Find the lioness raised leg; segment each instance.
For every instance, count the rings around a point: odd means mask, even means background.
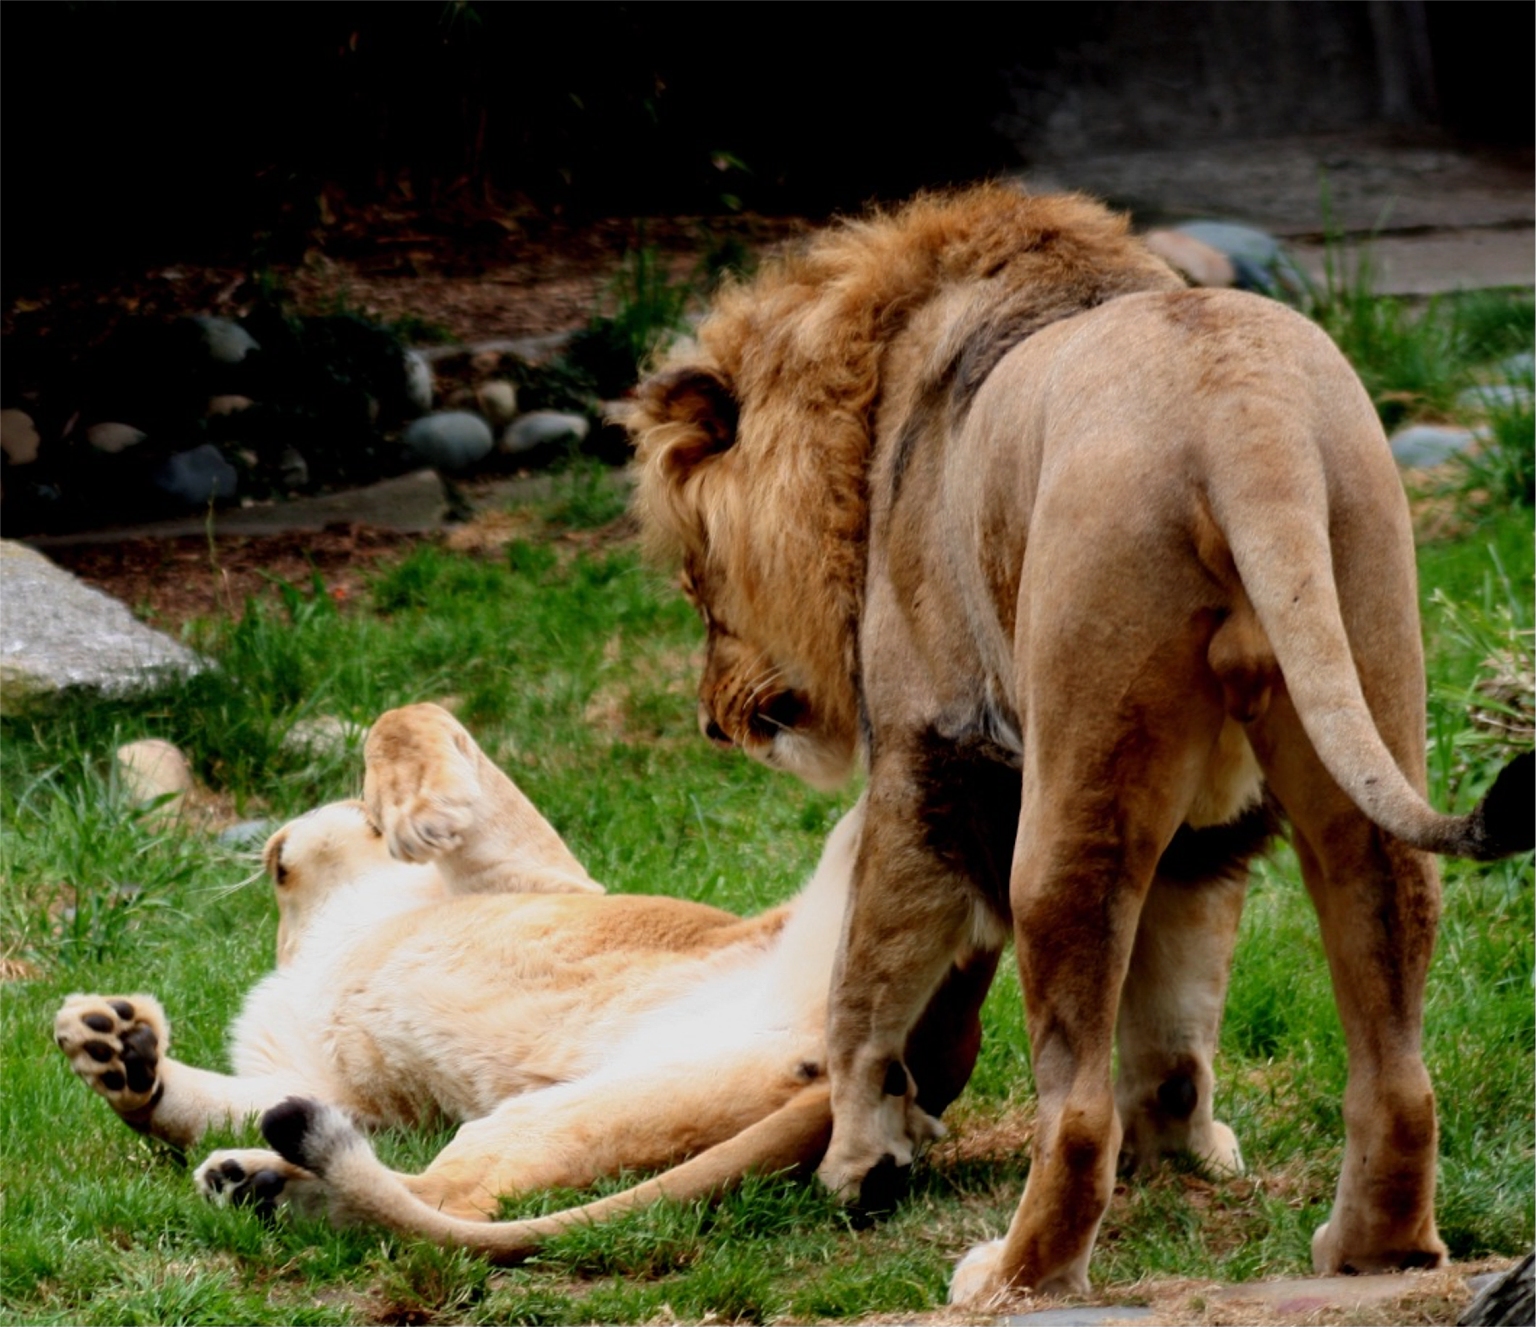
[[[506,774],[489,759],[459,722],[439,705],[423,703],[390,710],[372,726],[365,747],[366,768],[364,798],[370,817],[384,835],[392,855],[401,861],[433,861],[451,892],[604,892],[571,853],[555,830]]]

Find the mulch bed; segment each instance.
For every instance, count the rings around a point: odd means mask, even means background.
[[[340,603],[363,594],[368,576],[379,564],[401,557],[424,537],[359,525],[335,525],[320,531],[254,536],[226,535],[136,539],[49,549],[47,556],[85,581],[124,602],[142,619],[175,635],[191,618],[241,615],[248,597],[276,596],[283,580],[308,593],[315,573],[319,574],[328,593]]]

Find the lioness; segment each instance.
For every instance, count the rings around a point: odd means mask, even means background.
[[[832,833],[813,878],[793,902],[749,919],[681,899],[603,894],[541,815],[444,709],[422,704],[384,714],[367,738],[365,800],[326,806],[278,830],[264,852],[280,907],[277,969],[253,989],[231,1031],[233,1076],[170,1059],[167,1017],[150,995],[71,995],[55,1019],[55,1038],[77,1073],[133,1128],[186,1148],[211,1128],[263,1112],[266,1137],[278,1150],[215,1151],[195,1172],[205,1194],[264,1204],[290,1203],[516,1259],[556,1230],[665,1196],[683,1199],[716,1191],[747,1172],[816,1163],[831,1131],[824,1063],[824,1007],[863,808],[856,806]],[[546,1186],[581,1186],[624,1169],[675,1167],[622,1194],[538,1220],[492,1223],[498,1196]],[[383,1167],[355,1125],[410,1124],[439,1116],[467,1122],[422,1175],[399,1175]],[[910,1048],[938,1092],[926,1108],[941,1111],[968,1077],[980,1027],[934,1029]]]
[[[860,753],[869,768],[866,816],[828,1016],[834,1133],[819,1174],[850,1199],[908,1162],[927,1128],[903,1042],[951,963],[995,952],[1013,927],[1038,1087],[1038,1124],[1027,1190],[1006,1238],[971,1251],[956,1273],[951,1298],[976,1306],[1014,1288],[1080,1292],[1117,1165],[1183,1149],[1235,1170],[1236,1140],[1211,1118],[1211,1066],[1248,863],[1285,816],[1319,915],[1350,1056],[1345,1158],[1333,1212],[1312,1243],[1318,1272],[1438,1265],[1446,1256],[1432,1214],[1437,1119],[1420,1047],[1422,993],[1440,905],[1434,851],[1490,858],[1532,845],[1530,756],[1521,757],[1471,817],[1439,816],[1425,804],[1425,693],[1407,504],[1377,417],[1356,376],[1320,329],[1277,303],[1241,293],[1188,290],[1107,211],[1082,197],[1033,197],[990,185],[837,227],[718,299],[692,341],[673,350],[642,387],[629,420],[642,471],[637,504],[653,546],[676,559],[708,630],[698,718],[706,736],[823,786],[841,781]]]

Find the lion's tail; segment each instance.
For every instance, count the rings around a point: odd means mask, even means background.
[[[341,1110],[310,1100],[290,1098],[267,1112],[261,1126],[269,1142],[290,1161],[319,1175],[347,1215],[377,1223],[397,1232],[423,1237],[445,1246],[466,1248],[499,1262],[514,1263],[530,1255],[545,1241],[573,1227],[597,1223],[663,1200],[687,1201],[720,1195],[751,1173],[765,1174],[815,1163],[825,1151],[831,1134],[830,1093],[825,1083],[807,1086],[776,1111],[731,1138],[640,1184],[590,1203],[535,1218],[499,1222],[471,1220],[448,1215],[424,1203],[378,1160],[371,1146]]]
[[[1302,724],[1325,768],[1356,805],[1379,827],[1420,850],[1489,861],[1532,848],[1536,833],[1532,752],[1519,755],[1502,770],[1489,792],[1470,814],[1457,817],[1436,812],[1404,774],[1380,734],[1368,707],[1344,624],[1329,539],[1325,474],[1320,456],[1303,442],[1293,450],[1295,464],[1286,480],[1293,491],[1218,486],[1209,494],[1212,510],[1232,552],[1238,575],[1268,638]]]

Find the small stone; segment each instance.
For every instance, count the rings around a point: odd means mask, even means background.
[[[237,364],[243,361],[250,352],[259,350],[260,346],[244,328],[228,319],[205,315],[193,317],[191,321],[201,330],[204,345],[213,361],[224,364]]]
[[[495,379],[482,384],[475,393],[476,401],[482,414],[494,428],[503,428],[515,419],[517,411],[516,391],[514,385],[504,380]]]
[[[1515,381],[1530,380],[1536,372],[1536,355],[1531,351],[1521,351],[1502,360],[1497,367],[1497,372],[1505,378]]]
[[[280,458],[280,475],[284,484],[291,488],[305,488],[309,481],[309,472],[307,463],[303,455],[295,447],[286,447]]]
[[[144,431],[125,423],[108,421],[91,425],[85,432],[86,440],[92,448],[107,454],[117,454],[141,443],[148,436]]]
[[[538,446],[568,440],[580,443],[587,436],[590,426],[585,416],[551,411],[535,411],[517,418],[502,434],[499,449],[504,453],[513,454],[523,452]]]
[[[180,816],[184,803],[184,795],[195,786],[190,766],[186,758],[175,745],[162,739],[143,739],[119,747],[114,756],[120,784],[135,806],[153,807],[145,819],[161,823]]]
[[[1153,230],[1142,237],[1146,247],[1180,273],[1193,285],[1203,287],[1231,287],[1236,279],[1236,270],[1231,260],[1221,251],[1191,236],[1175,230]]]
[[[320,757],[355,753],[360,750],[368,735],[369,727],[330,716],[319,717],[297,721],[282,739],[282,747],[297,754]]]
[[[251,398],[237,394],[226,394],[210,397],[206,412],[209,417],[225,416],[241,412],[252,407],[254,403]]]
[[[36,460],[40,446],[40,436],[30,415],[21,409],[0,409],[0,450],[11,465],[26,465]]]
[[[1278,240],[1268,233],[1251,227],[1217,221],[1201,220],[1180,224],[1175,231],[1222,253],[1233,265],[1236,286],[1269,294],[1279,287],[1289,287],[1294,280],[1294,268]]]
[[[403,355],[406,399],[413,412],[423,413],[431,409],[434,397],[435,383],[433,371],[427,360],[416,350],[406,350]]]
[[[1394,457],[1400,465],[1416,468],[1428,468],[1439,464],[1467,450],[1477,441],[1477,435],[1470,429],[1446,426],[1414,425],[1398,431],[1390,438],[1390,446]]]
[[[238,474],[213,444],[204,444],[188,451],[176,454],[157,467],[150,477],[151,484],[163,494],[188,508],[202,508],[219,499],[229,500],[237,496]]]
[[[420,462],[450,471],[464,468],[484,458],[493,448],[494,436],[490,427],[480,416],[467,411],[449,411],[426,415],[412,422],[405,431],[403,439],[406,446]]]
[[[257,849],[261,847],[278,827],[276,822],[264,819],[254,819],[239,822],[220,831],[217,836],[217,841],[222,845],[238,851]]]
[[[1458,394],[1456,403],[1459,409],[1471,413],[1485,413],[1491,411],[1521,409],[1530,409],[1532,404],[1532,391],[1529,386],[1519,383],[1489,383],[1472,386]]]

